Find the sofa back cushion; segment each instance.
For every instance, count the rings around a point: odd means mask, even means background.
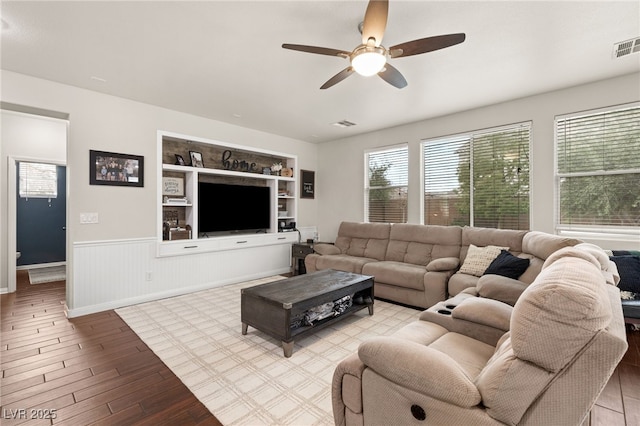
[[[601,274],[598,261],[590,254],[574,248],[565,248],[551,256],[534,282],[524,291],[514,307],[511,317],[509,336],[501,342],[496,351],[476,380],[483,399],[483,403],[492,417],[508,424],[516,424],[538,395],[543,392],[556,375],[560,374],[580,357],[586,347],[592,343],[595,336],[606,329],[612,318],[612,314],[604,278]],[[608,360],[603,360],[603,368],[609,368]]]
[[[341,251],[342,254],[347,254],[353,256],[370,258],[378,260],[383,260],[387,249],[391,225],[386,223],[369,223],[341,222],[335,244]]]
[[[500,229],[472,227],[466,226],[462,228],[462,243],[460,253],[460,259],[462,264],[467,254],[469,246],[472,244],[478,247],[493,246],[508,247],[508,251],[515,255],[522,253],[522,242],[523,238],[528,231]]]
[[[582,241],[573,238],[569,238],[537,231],[530,231],[522,239],[522,253],[521,257],[525,257],[530,259],[530,266],[519,278],[519,280],[528,284],[532,283],[541,271],[544,261],[553,253],[562,248],[574,246]]]
[[[390,234],[390,239],[385,256],[385,260],[390,261],[394,261],[425,266],[430,262],[435,259],[446,257],[458,257],[460,248],[462,228],[455,226],[422,225],[412,224],[392,224]]]

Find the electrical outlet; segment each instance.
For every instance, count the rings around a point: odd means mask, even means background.
[[[80,223],[83,224],[95,224],[99,223],[99,216],[97,212],[92,212],[88,213],[80,213]]]
[[[151,271],[147,271],[145,277],[146,281],[152,281],[152,273]]]

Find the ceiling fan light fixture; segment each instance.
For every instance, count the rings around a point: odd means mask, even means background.
[[[383,69],[387,59],[385,47],[379,47],[362,45],[355,49],[350,58],[351,64],[354,70],[359,74],[363,76],[371,76],[376,74]]]

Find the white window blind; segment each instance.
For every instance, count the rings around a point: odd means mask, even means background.
[[[368,152],[365,155],[365,161],[368,172],[365,190],[365,211],[367,216],[365,220],[369,222],[398,223],[405,223],[407,219],[408,162],[408,146],[403,146]]]
[[[531,124],[528,122],[515,125],[481,131],[423,142],[424,216],[424,223],[442,225],[464,225],[508,229],[529,229],[529,155]]]
[[[635,104],[621,107],[570,115],[556,118],[556,146],[557,158],[556,183],[557,227],[560,231],[584,229],[588,232],[599,232],[609,230],[614,233],[618,233],[623,229],[628,229],[632,234],[637,234],[640,223],[640,105]]]
[[[56,165],[52,164],[48,164],[27,162],[19,162],[19,196],[23,198],[57,198],[57,176]]]

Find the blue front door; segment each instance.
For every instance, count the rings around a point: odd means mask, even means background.
[[[20,197],[20,168],[18,163],[17,190],[17,245],[16,250],[22,254],[17,262],[17,266],[59,262],[64,262],[66,257],[66,166],[56,166],[57,184],[57,198],[26,198]]]

